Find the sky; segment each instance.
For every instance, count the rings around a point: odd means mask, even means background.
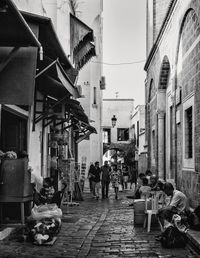
[[[141,104],[145,104],[145,91],[144,82],[146,74],[145,75],[144,67],[146,56],[146,0],[104,0],[103,5],[103,74],[106,78],[106,90],[103,91],[103,98],[116,98],[116,92],[118,92],[118,98],[133,98],[135,101],[135,106]],[[110,64],[131,63],[135,64],[112,65],[108,65],[106,63]],[[140,63],[135,63],[133,62],[144,61]]]

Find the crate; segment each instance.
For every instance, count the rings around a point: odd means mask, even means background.
[[[145,217],[145,200],[143,199],[136,199],[136,201],[135,199],[133,203],[134,215],[134,224],[137,225],[143,225]],[[148,201],[147,206],[149,209],[150,207],[150,201]]]

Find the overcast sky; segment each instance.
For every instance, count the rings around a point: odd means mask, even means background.
[[[130,63],[145,60],[146,56],[146,11],[145,13],[146,0],[104,0],[103,21],[103,62],[111,64]],[[143,69],[145,62],[140,63],[125,65],[103,65],[103,73],[106,78],[106,89],[103,94],[103,98],[115,98],[115,92],[119,92],[118,98],[135,98],[135,105],[144,104],[145,87],[144,87],[145,73]]]

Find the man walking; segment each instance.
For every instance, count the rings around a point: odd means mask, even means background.
[[[107,198],[108,198],[109,187],[110,181],[110,177],[111,169],[108,163],[108,161],[105,161],[103,166],[101,168],[101,178],[102,194],[102,199]]]
[[[90,171],[91,175],[92,185],[93,193],[93,195],[98,201],[99,197],[100,181],[100,177],[101,171],[99,166],[99,162],[97,161],[96,160],[95,165],[91,172]]]

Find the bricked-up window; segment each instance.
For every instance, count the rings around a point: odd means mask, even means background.
[[[188,159],[193,157],[193,118],[192,120],[193,115],[193,111],[192,106],[185,110],[185,158]]]
[[[111,130],[108,128],[104,128],[103,131],[103,143],[110,144],[111,142]]]
[[[120,141],[128,141],[129,139],[129,128],[117,128],[117,140]]]

